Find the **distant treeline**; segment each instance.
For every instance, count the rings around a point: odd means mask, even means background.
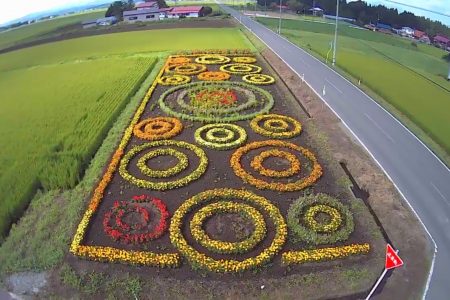
[[[362,25],[370,23],[376,24],[378,22],[388,24],[396,28],[403,27],[409,27],[420,30],[425,31],[429,36],[433,36],[439,33],[450,37],[450,28],[439,21],[433,21],[427,18],[417,16],[412,13],[407,11],[400,13],[394,8],[388,8],[382,5],[370,5],[363,1],[351,2],[349,3],[345,0],[340,0],[339,16],[355,19],[358,25]],[[335,15],[336,11],[336,1],[332,0],[283,0],[282,3],[291,9],[302,13],[303,11],[307,12],[314,5],[323,9],[326,14]],[[258,0],[258,4],[262,6],[267,5],[272,7],[279,4],[279,0]]]

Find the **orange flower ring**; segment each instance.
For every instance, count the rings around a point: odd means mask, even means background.
[[[135,135],[139,138],[152,141],[172,138],[177,135],[182,131],[183,127],[181,121],[176,118],[170,117],[158,117],[146,119],[140,122],[135,126],[133,131]]]

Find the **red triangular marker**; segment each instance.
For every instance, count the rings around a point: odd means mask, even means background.
[[[387,244],[386,249],[386,258],[385,267],[387,270],[399,267],[403,265],[403,261],[402,260],[395,251],[390,244]]]

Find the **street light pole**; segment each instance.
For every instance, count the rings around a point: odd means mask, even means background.
[[[336,55],[337,39],[338,23],[339,5],[339,1],[341,0],[336,0],[336,8],[335,25],[335,32],[334,37],[333,52],[332,65],[335,66],[336,60]]]
[[[282,35],[281,34],[281,21],[282,7],[281,9],[282,5],[282,0],[280,0],[279,9],[279,21],[278,30],[278,34]]]

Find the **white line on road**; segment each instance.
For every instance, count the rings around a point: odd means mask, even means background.
[[[332,83],[327,79],[325,77],[325,81],[338,91],[339,93],[343,94],[343,92],[339,89]]]
[[[450,202],[448,200],[438,188],[438,187],[433,184],[433,182],[430,182],[431,185],[442,198],[449,204],[450,204]]]
[[[382,127],[376,122],[366,113],[363,114],[367,117],[365,118],[367,118],[383,133],[393,144],[394,142],[394,140]]]

